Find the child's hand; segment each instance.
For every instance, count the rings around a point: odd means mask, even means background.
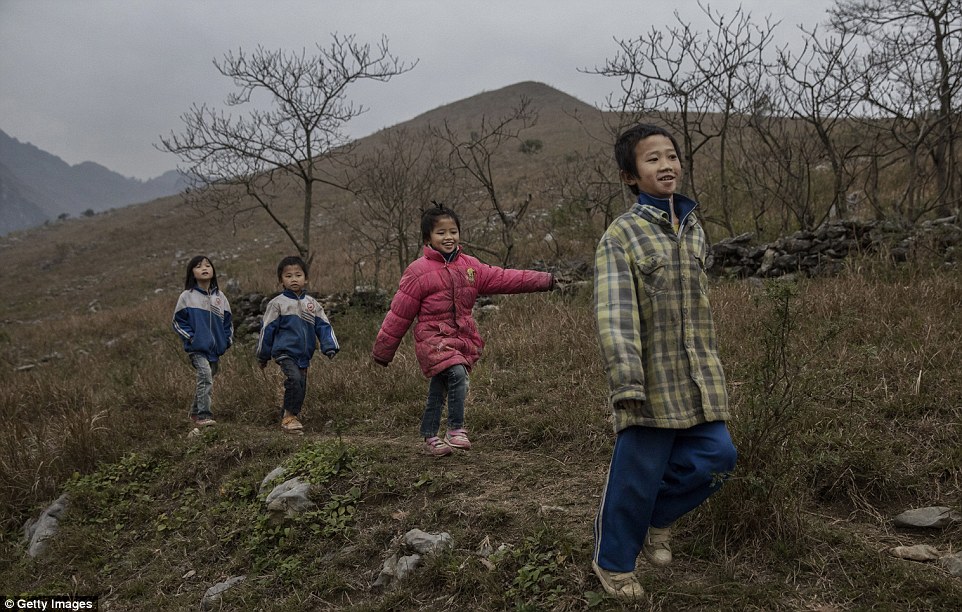
[[[260,361],[262,362],[258,362],[259,368],[263,370],[264,369],[266,368],[268,362],[264,361]]]
[[[333,359],[335,356],[337,352],[332,350],[325,353],[324,353],[329,359]]]
[[[570,292],[572,285],[572,281],[565,276],[556,274],[553,277],[552,291],[556,291],[564,295]]]

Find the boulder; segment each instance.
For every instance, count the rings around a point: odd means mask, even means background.
[[[268,495],[266,499],[267,509],[276,517],[280,516],[291,517],[316,508],[314,502],[310,500],[309,495],[310,483],[295,477],[276,486]]]
[[[69,498],[67,494],[63,494],[44,510],[37,521],[29,524],[25,530],[28,542],[28,553],[29,557],[35,557],[43,553],[47,547],[47,540],[55,535],[59,528],[59,521],[68,506]]]
[[[935,506],[908,510],[898,515],[894,518],[895,525],[901,527],[936,528],[942,528],[959,521],[962,520],[962,515],[958,512],[951,508],[942,506]]]

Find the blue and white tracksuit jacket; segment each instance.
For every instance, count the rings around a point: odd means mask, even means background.
[[[182,337],[184,350],[189,353],[202,353],[210,362],[216,362],[233,343],[233,330],[231,309],[227,298],[215,286],[208,291],[195,287],[182,292],[177,302],[173,318],[173,329]]]
[[[285,356],[294,359],[300,369],[307,368],[319,341],[322,353],[330,357],[338,352],[340,348],[332,327],[323,309],[317,300],[305,293],[299,295],[287,289],[270,301],[266,308],[256,351],[256,359],[262,363]]]

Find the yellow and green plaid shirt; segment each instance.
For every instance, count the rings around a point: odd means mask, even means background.
[[[597,247],[595,262],[595,311],[601,349],[608,377],[615,433],[635,425],[679,429],[730,418],[725,378],[719,355],[708,295],[708,280],[705,269],[707,246],[704,231],[693,212],[697,204],[684,196],[674,195],[681,224],[679,232],[674,232],[669,214],[669,202],[642,194],[632,209],[612,222]]]

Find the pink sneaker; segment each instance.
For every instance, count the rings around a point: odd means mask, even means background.
[[[425,438],[424,442],[423,452],[431,456],[440,457],[448,455],[453,452],[452,448],[446,444],[438,436],[432,436],[434,437]]]
[[[191,416],[192,421],[196,427],[204,427],[216,425],[216,421],[212,418],[202,418],[195,416]]]
[[[462,428],[447,431],[445,438],[445,442],[451,447],[458,449],[467,450],[471,449],[471,443],[467,435],[467,431]]]

